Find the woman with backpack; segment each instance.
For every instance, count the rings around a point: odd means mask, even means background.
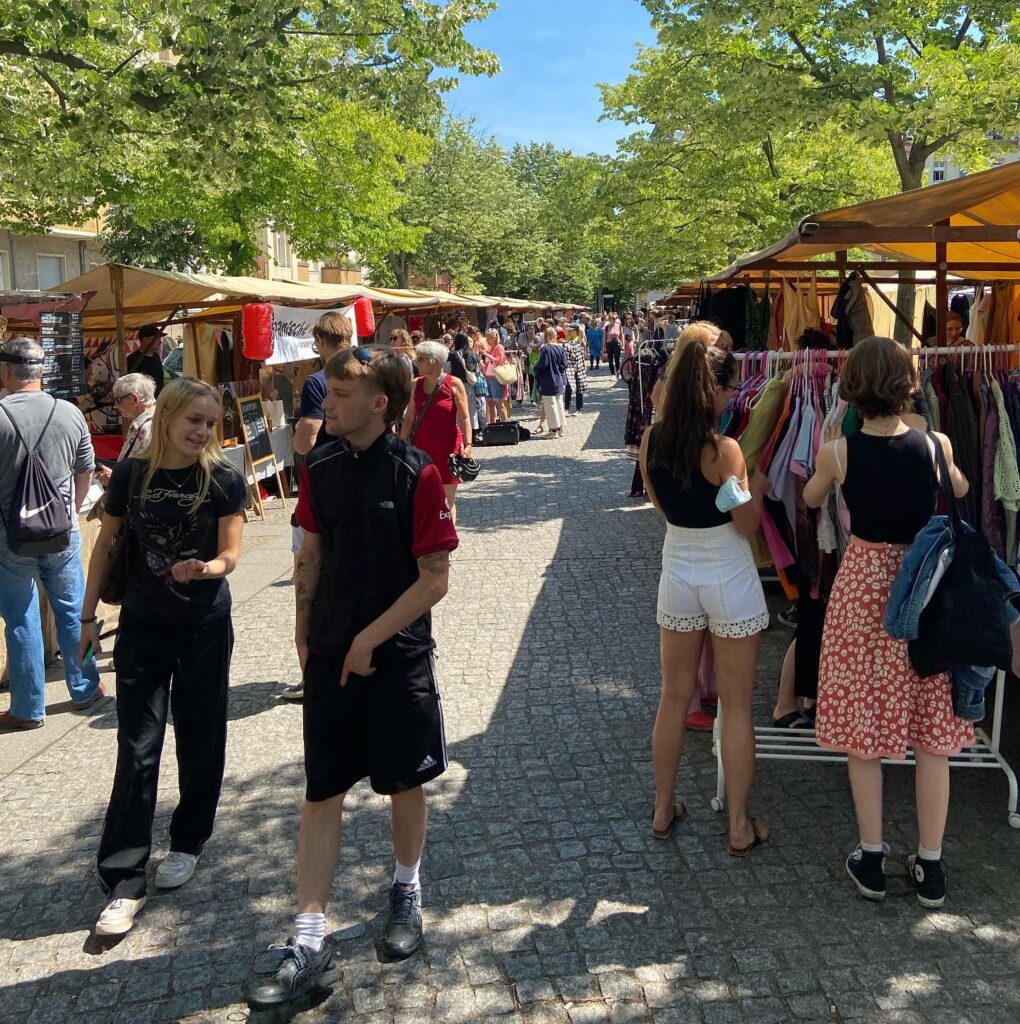
[[[125,934],[146,902],[146,865],[150,855],[160,759],[169,707],[173,712],[181,798],[170,822],[170,852],[155,873],[156,888],[175,889],[191,879],[203,846],[212,832],[224,772],[229,672],[233,641],[230,591],[225,578],[238,564],[247,487],[242,477],[224,461],[216,435],[222,412],[218,393],[205,382],[183,377],[167,384],[156,402],[149,445],[143,452],[115,465],[109,485],[102,529],[91,558],[82,613],[81,653],[98,648],[96,609],[109,575],[111,546],[123,526],[126,532],[126,581],[113,660],[117,679],[118,755],[115,776],[98,855],[100,881],[110,900],[96,924],[96,935],[113,936]]]
[[[456,524],[456,493],[461,481],[450,468],[450,456],[457,453],[472,458],[472,426],[466,388],[456,377],[443,371],[449,353],[441,343],[427,341],[418,345],[415,350],[420,375],[413,382],[412,401],[406,409],[401,430],[401,437],[428,454],[439,471],[451,514]]]

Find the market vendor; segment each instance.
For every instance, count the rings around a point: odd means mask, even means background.
[[[144,373],[130,373],[116,380],[112,390],[115,407],[125,422],[129,424],[120,453],[117,458],[118,463],[131,456],[137,456],[148,447],[155,400],[155,381]],[[104,487],[108,485],[113,472],[109,466],[99,465],[95,476]]]
[[[164,371],[161,356],[161,347],[166,334],[154,323],[138,329],[139,348],[127,358],[127,369],[129,373],[141,373],[151,378],[155,385],[155,395],[158,396],[164,385]]]

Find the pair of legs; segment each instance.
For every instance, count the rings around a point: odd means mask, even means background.
[[[622,348],[619,342],[610,342],[607,350],[610,374],[617,375],[620,373]]]
[[[752,713],[753,690],[760,642],[759,634],[737,640],[711,635],[711,642],[715,661],[719,699],[723,713],[722,736],[722,756],[725,769],[729,820],[729,840],[732,847],[743,848],[755,840],[748,810],[755,765],[755,740]],[[676,782],[686,737],[686,717],[698,680],[698,673],[707,631],[680,632],[660,627],[662,690],[652,737],[653,765],[656,789],[654,828],[665,831],[673,815]]]
[[[589,358],[590,367],[590,371],[593,372],[599,367],[600,361],[600,355],[591,354]]]
[[[544,414],[548,421],[550,432],[555,434],[562,435],[565,414],[564,407],[563,394],[543,396],[542,401]]]
[[[915,793],[920,845],[932,851],[941,849],[948,811],[950,785],[948,757],[930,754],[915,746]],[[848,771],[862,844],[879,846],[882,842],[882,764],[880,758],[864,759],[849,754]]]
[[[340,850],[342,812],[346,793],[333,798],[317,802],[305,801],[300,824],[298,854],[298,913],[325,913]],[[391,797],[391,816],[394,853],[398,863],[407,866],[417,865],[421,858],[426,834],[427,810],[424,789],[418,787]]]
[[[564,404],[565,410],[569,411],[571,407],[572,399],[576,398],[576,410],[579,414],[583,410],[584,400],[584,392],[568,383],[564,394]]]
[[[505,422],[509,419],[503,399],[494,399],[490,398],[486,400],[486,407],[487,423],[492,424],[498,422]]]
[[[11,680],[11,715],[26,721],[41,721],[45,716],[45,663],[37,578],[44,588],[52,611],[63,662],[66,684],[72,700],[81,703],[92,697],[99,684],[99,674],[94,658],[83,668],[79,659],[80,623],[85,582],[81,558],[81,534],[76,530],[70,534],[68,547],[63,551],[45,555],[26,557],[14,554],[7,545],[5,532],[0,531],[0,616],[4,619],[8,664]]]

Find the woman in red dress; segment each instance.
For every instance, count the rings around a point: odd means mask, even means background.
[[[413,386],[413,400],[406,410],[400,436],[429,455],[439,470],[454,524],[456,520],[456,490],[461,481],[450,471],[449,460],[452,453],[472,457],[472,428],[466,389],[461,381],[444,370],[450,355],[447,347],[440,342],[426,341],[416,346],[415,351],[420,376],[415,379]]]

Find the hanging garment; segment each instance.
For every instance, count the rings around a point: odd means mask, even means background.
[[[817,299],[817,288],[813,280],[804,292],[784,279],[783,288],[785,327],[785,336],[787,343],[791,345],[808,328],[820,329],[821,321]]]
[[[996,501],[994,484],[996,455],[999,441],[999,424],[997,407],[989,394],[989,406],[987,410],[986,423],[982,452],[982,473],[985,483],[981,495],[981,529],[999,558],[1005,559],[1006,547],[1006,530],[1002,506]]]
[[[1011,564],[1010,557],[1015,563],[1017,514],[1020,510],[1020,470],[1012,424],[1006,408],[1004,393],[998,380],[992,380],[990,387],[998,415],[998,437],[992,473],[994,499],[1002,505],[1005,523],[1005,555],[1001,557]]]
[[[969,494],[959,502],[962,516],[971,526],[979,523],[981,471],[978,430],[978,422],[972,400],[967,390],[967,381],[951,362],[947,362],[941,371],[948,400],[948,411],[944,423],[945,431],[952,442],[955,460],[961,471],[971,484]]]
[[[832,307],[832,315],[836,320],[836,337],[837,347],[841,349],[849,349],[860,340],[874,335],[871,309],[863,282],[855,270],[842,284]]]

